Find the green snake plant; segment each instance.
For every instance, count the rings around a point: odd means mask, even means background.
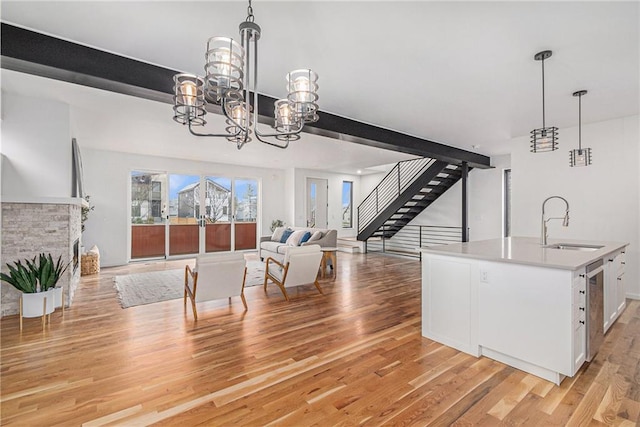
[[[24,293],[29,293],[44,292],[55,286],[68,267],[68,263],[65,265],[62,261],[62,255],[58,258],[57,262],[54,262],[51,254],[46,255],[42,253],[30,260],[25,260],[25,265],[19,260],[12,265],[8,263],[6,264],[10,274],[0,273],[0,280],[7,282],[18,290]]]

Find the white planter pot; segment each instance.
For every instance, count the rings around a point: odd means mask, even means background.
[[[24,293],[21,295],[22,313],[22,317],[40,317],[44,314],[49,314],[53,312],[55,308],[54,306],[55,298],[53,288],[45,292],[31,293]]]
[[[61,287],[54,287],[56,288],[52,288],[52,289],[54,296],[54,308],[59,308],[63,306],[63,288]]]

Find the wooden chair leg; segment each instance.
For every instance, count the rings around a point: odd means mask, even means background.
[[[242,292],[241,295],[240,294],[245,310],[245,312],[248,308],[247,304],[244,294],[244,292]]]
[[[282,293],[285,298],[286,301],[289,301],[289,298],[285,287],[283,283],[274,280],[274,283],[278,286]]]
[[[321,288],[317,279],[316,279],[314,283],[314,284],[320,293],[323,294],[323,292]]]
[[[192,309],[194,317],[194,321],[197,321],[198,319],[197,315],[197,311],[196,307],[195,298],[192,298],[191,301]]]

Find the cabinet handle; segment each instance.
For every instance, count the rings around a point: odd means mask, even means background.
[[[626,252],[625,251],[621,251],[621,254],[625,254]]]
[[[610,259],[607,261],[612,262],[613,262],[613,259]]]
[[[579,310],[584,311],[585,311],[585,308],[583,307],[579,307]]]
[[[625,265],[627,263],[625,262],[621,262],[621,265]]]
[[[579,293],[581,294],[585,294],[585,291],[584,290],[580,290]]]
[[[620,277],[618,277],[617,280],[619,280],[619,281],[623,279]]]
[[[584,325],[585,323],[586,322],[581,320],[578,322]]]
[[[585,274],[581,274],[579,275],[581,278],[585,278]]]

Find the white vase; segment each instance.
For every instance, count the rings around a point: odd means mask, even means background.
[[[33,293],[24,293],[21,295],[22,313],[22,317],[32,318],[33,317],[40,317],[44,314],[49,314],[53,312],[55,308],[55,298],[53,289],[47,290],[49,291]],[[45,303],[45,298],[46,300],[46,306]]]
[[[63,303],[63,288],[61,287],[56,287],[51,289],[53,291],[54,297],[54,308],[58,308],[62,307]]]

